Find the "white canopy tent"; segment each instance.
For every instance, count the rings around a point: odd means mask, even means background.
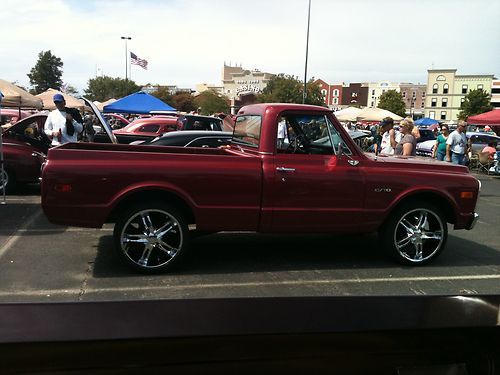
[[[354,122],[358,119],[357,118],[358,114],[362,111],[360,108],[352,107],[348,107],[341,110],[334,112],[335,117],[340,121],[343,122],[349,121]]]
[[[1,104],[4,107],[33,108],[40,109],[42,108],[42,101],[38,98],[24,90],[13,84],[7,81],[0,79],[0,92],[2,92],[3,96]]]
[[[40,94],[35,96],[43,101],[43,106],[45,109],[52,110],[56,108],[53,100],[53,96],[58,93],[63,95],[65,99],[67,107],[73,108],[77,108],[80,110],[84,109],[85,105],[83,101],[72,96],[66,93],[61,93],[60,91],[54,89],[50,89]]]
[[[384,118],[389,117],[396,121],[400,121],[404,118],[387,110],[379,108],[369,108],[365,108],[357,115],[356,120],[359,121],[382,121]]]

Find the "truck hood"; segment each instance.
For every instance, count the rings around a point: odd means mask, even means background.
[[[432,158],[415,156],[397,156],[379,155],[376,157],[372,154],[364,154],[370,159],[377,163],[383,163],[385,167],[404,168],[410,170],[433,170],[431,171],[441,170],[448,173],[452,173],[469,174],[469,171],[467,167],[437,160]]]
[[[113,133],[112,129],[104,118],[102,114],[97,108],[93,102],[84,97],[82,98],[85,102],[92,110],[94,114],[98,120],[108,136],[110,138],[111,142],[117,144],[118,142],[116,137]]]

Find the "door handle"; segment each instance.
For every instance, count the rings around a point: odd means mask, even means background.
[[[295,172],[295,168],[279,167],[277,167],[276,170],[280,172]]]

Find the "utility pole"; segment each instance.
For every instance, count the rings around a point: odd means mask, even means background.
[[[303,101],[302,103],[305,104],[306,97],[307,81],[307,74],[308,54],[309,34],[310,22],[310,18],[311,0],[309,0],[308,11],[307,33],[306,44],[305,68],[304,79]]]

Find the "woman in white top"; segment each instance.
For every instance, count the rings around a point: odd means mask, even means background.
[[[381,125],[383,131],[380,150],[380,154],[390,155],[394,154],[394,149],[397,143],[396,138],[396,133],[393,127],[393,118],[387,117],[382,120]]]

